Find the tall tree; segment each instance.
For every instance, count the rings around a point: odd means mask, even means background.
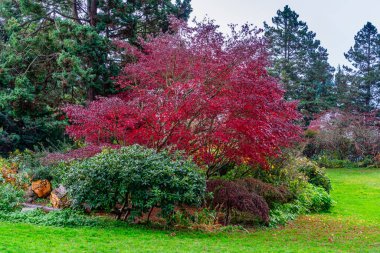
[[[322,47],[320,41],[315,39],[316,34],[308,29],[307,24],[299,19],[299,15],[288,6],[285,6],[283,10],[278,10],[276,16],[272,18],[272,26],[264,23],[266,39],[268,39],[273,66],[270,71],[274,76],[280,78],[285,87],[286,91],[285,97],[289,100],[300,100],[299,109],[304,115],[305,125],[312,119],[314,114],[319,112],[333,105],[333,75],[334,69],[328,62],[328,54],[326,49]]]
[[[170,0],[86,0],[31,0],[27,1],[21,0],[4,0],[3,9],[7,10],[9,15],[14,16],[22,10],[23,17],[26,21],[46,19],[57,19],[55,18],[67,19],[83,25],[89,25],[95,28],[97,32],[109,38],[124,40],[135,42],[138,37],[145,37],[152,34],[156,35],[161,31],[166,31],[169,26],[169,15],[172,15],[179,19],[187,20],[192,10],[190,4],[190,0],[177,0],[174,2]]]
[[[351,70],[346,68],[348,67],[342,67],[339,65],[335,74],[335,80],[334,80],[336,88],[336,103],[337,107],[345,110],[353,107],[354,101],[353,103],[354,96],[353,96],[355,92],[353,87],[351,85],[354,76],[350,75]]]
[[[57,139],[64,128],[58,128],[62,124],[58,119],[58,108],[65,103],[83,103],[88,96],[87,92],[91,89],[96,89],[99,94],[106,94],[105,88],[110,82],[111,68],[106,61],[109,43],[106,39],[96,33],[91,27],[78,25],[72,22],[57,19],[53,22],[47,21],[42,24],[30,24],[26,27],[20,27],[21,25],[16,19],[8,23],[6,30],[9,38],[0,54],[0,125],[3,139],[0,143],[4,152],[17,148],[29,148],[40,142],[46,142],[46,139]]]
[[[356,78],[356,82],[352,84],[355,85],[358,91],[357,104],[357,109],[367,112],[372,110],[378,105],[380,97],[380,36],[375,26],[368,21],[367,24],[359,31],[355,37],[355,43],[345,55],[346,59],[353,65]]]

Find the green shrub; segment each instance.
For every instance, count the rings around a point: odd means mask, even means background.
[[[348,160],[337,159],[327,155],[320,155],[314,159],[320,167],[321,166],[327,168],[342,168],[355,167],[355,163],[352,162]]]
[[[314,159],[320,167],[321,166],[328,168],[356,168],[377,167],[376,161],[376,157],[373,157],[369,156],[363,157],[354,161],[351,161],[347,159],[338,159],[333,156],[328,155],[324,154],[325,155],[320,155],[314,158]]]
[[[64,170],[63,182],[67,188],[72,200],[73,207],[79,207],[85,202],[91,209],[102,209],[108,211],[115,210],[119,212],[119,218],[123,215],[125,219],[151,211],[155,207],[161,208],[162,214],[165,218],[170,218],[176,205],[200,205],[203,200],[206,186],[205,177],[194,163],[190,160],[184,160],[179,155],[173,156],[166,152],[157,153],[153,150],[134,145],[116,150],[105,150],[96,156],[69,164]]]
[[[271,209],[270,214],[270,221],[269,225],[272,227],[280,225],[284,225],[290,220],[294,220],[298,215],[303,214],[312,213],[325,212],[329,210],[333,204],[333,201],[328,193],[322,188],[308,183],[304,188],[302,192],[297,196],[297,199],[292,202],[283,204],[277,204]]]
[[[0,211],[10,212],[13,211],[19,207],[20,202],[22,202],[23,198],[23,191],[17,189],[13,186],[9,184],[0,184]]]
[[[308,178],[304,173],[299,170],[299,167],[294,165],[293,160],[296,158],[289,158],[285,160],[287,161],[272,162],[271,168],[266,170],[262,169],[258,169],[254,170],[253,177],[259,179],[264,182],[279,186],[283,185],[287,187],[287,188],[291,194],[291,198],[293,199],[300,194],[305,186],[308,182]]]
[[[32,170],[31,175],[30,175],[33,180],[41,180],[46,179],[50,181],[54,180],[53,179],[53,177],[52,173],[51,168],[43,166],[39,166]]]
[[[180,210],[176,210],[172,218],[173,223],[177,225],[178,226],[188,227],[200,225],[206,225],[210,226],[214,225],[217,221],[218,217],[218,212],[215,210],[206,208],[202,208],[191,213],[189,212],[185,209]]]
[[[293,220],[300,214],[302,208],[299,204],[299,202],[293,202],[291,203],[279,204],[274,207],[270,212],[270,221],[269,226],[271,227],[275,227],[279,225],[285,225],[288,221]]]
[[[300,171],[306,175],[308,179],[308,182],[316,186],[317,186],[324,188],[328,193],[331,189],[331,184],[330,180],[326,175],[325,170],[324,168],[320,168],[316,163],[306,158],[302,157],[303,158],[297,158],[293,161],[291,166],[296,166],[299,170]]]
[[[305,209],[300,212],[304,213],[308,213],[321,212],[328,211],[331,207],[333,202],[330,196],[323,188],[310,184],[308,184],[303,193],[299,195],[297,199],[301,204],[301,206]]]

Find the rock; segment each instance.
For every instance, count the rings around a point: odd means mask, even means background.
[[[24,211],[29,211],[39,209],[44,211],[45,212],[58,211],[62,209],[50,207],[42,205],[31,204],[27,203],[22,203],[22,206],[24,206]]]
[[[61,185],[60,186],[52,191],[50,197],[50,201],[53,207],[56,208],[64,208],[69,206],[69,201],[67,195],[67,191],[65,187]]]
[[[27,203],[32,203],[37,197],[37,196],[32,189],[31,185],[26,191],[24,196],[24,200],[25,198]]]
[[[32,187],[29,187],[26,192],[24,196],[24,197],[27,201],[27,203],[32,203],[37,197],[37,196],[33,190],[32,191]]]
[[[26,201],[26,203],[33,203],[35,199],[36,198],[27,198]]]
[[[22,208],[21,212],[28,212],[36,210],[38,208],[23,207],[25,208]]]
[[[45,180],[39,180],[32,182],[32,187],[31,187],[33,191],[39,198],[43,198],[48,196],[51,192],[51,184],[48,180],[44,179]]]

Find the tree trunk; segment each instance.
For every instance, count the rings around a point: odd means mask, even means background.
[[[88,14],[91,26],[96,26],[97,22],[97,0],[87,0],[88,6]]]
[[[78,9],[78,5],[77,0],[73,0],[72,7],[72,14],[75,20],[78,24],[81,24],[81,22],[79,18]]]
[[[148,214],[147,221],[148,223],[150,221],[150,217],[154,209],[154,206],[152,206]]]

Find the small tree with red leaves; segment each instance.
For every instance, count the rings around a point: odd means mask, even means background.
[[[105,143],[128,145],[136,143],[156,149],[182,150],[193,157],[198,164],[207,168],[207,176],[215,175],[225,164],[266,164],[266,158],[278,155],[281,147],[288,147],[298,138],[299,128],[292,123],[298,118],[295,103],[288,102],[283,99],[284,92],[276,79],[269,76],[266,70],[268,63],[265,41],[260,37],[260,32],[246,24],[239,32],[232,26],[231,35],[225,36],[217,31],[217,26],[210,22],[197,23],[195,27],[190,27],[177,21],[171,26],[175,33],[165,34],[141,43],[141,50],[127,44],[118,42],[127,52],[132,62],[125,66],[117,81],[123,92],[114,97],[101,99],[92,103],[87,107],[69,106],[64,109],[71,123],[67,130],[68,134],[75,138],[84,138],[87,142],[96,144]]]

